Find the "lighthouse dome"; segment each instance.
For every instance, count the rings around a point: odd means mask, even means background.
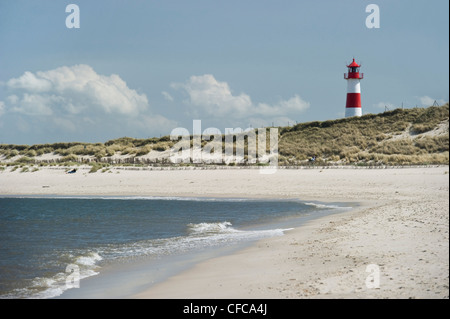
[[[353,68],[358,68],[361,66],[356,63],[354,58],[353,57],[353,62],[349,65],[346,67]]]

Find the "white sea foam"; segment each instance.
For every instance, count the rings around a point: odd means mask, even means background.
[[[193,244],[198,247],[207,247],[219,245],[226,243],[240,242],[240,241],[261,239],[261,238],[277,236],[282,236],[287,229],[252,230],[240,230],[233,228],[231,222],[224,222],[208,223],[188,224],[189,236],[182,238],[176,242],[177,246],[182,249],[185,247],[191,247]]]
[[[349,209],[353,207],[347,207],[335,205],[323,204],[310,202],[306,202],[303,204],[310,206],[311,206],[322,209]]]
[[[50,277],[36,277],[33,279],[28,287],[17,289],[8,295],[1,297],[4,298],[14,298],[37,299],[45,299],[57,297],[70,288],[66,285],[66,280],[71,273],[65,272],[60,272]],[[70,258],[73,260],[73,264],[79,267],[78,279],[81,280],[93,276],[98,275],[99,266],[96,264],[103,259],[97,252],[88,252],[84,254]]]
[[[224,222],[187,224],[188,235],[175,237],[146,240],[122,245],[110,246],[106,247],[98,253],[104,255],[108,259],[118,259],[154,256],[155,257],[163,256],[205,248],[231,244],[251,240],[256,240],[269,237],[282,236],[284,232],[291,229],[247,230],[239,230],[234,228],[230,222],[226,221]]]
[[[99,254],[95,252],[92,252],[87,255],[83,256],[80,256],[76,259],[75,264],[87,266],[95,266],[97,261],[101,261],[103,259]]]
[[[232,226],[233,225],[229,222],[220,222],[216,223],[208,223],[188,224],[188,226],[189,230],[192,235],[201,234],[225,233],[230,233],[238,231],[230,226]]]

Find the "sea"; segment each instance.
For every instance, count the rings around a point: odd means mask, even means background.
[[[192,198],[178,197],[101,197],[95,196],[81,197],[43,196],[39,197],[14,196],[0,198],[0,299],[30,298],[35,299],[62,298],[125,298],[205,259],[239,249],[260,239],[283,235],[289,230],[311,219],[351,209],[351,204],[309,202],[293,199]]]

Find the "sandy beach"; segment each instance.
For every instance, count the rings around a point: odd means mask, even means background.
[[[11,171],[10,167],[0,172],[0,195],[108,195],[282,198],[294,198],[311,201],[360,203],[358,207],[351,211],[314,220],[301,227],[288,231],[284,236],[261,240],[252,246],[232,254],[210,259],[145,290],[130,298],[449,298],[449,166],[410,168],[344,168],[280,169],[273,174],[260,174],[259,169],[206,169],[160,170],[113,168],[105,172],[89,173],[88,166],[79,168],[75,174],[66,174],[62,167],[45,167],[33,172]]]

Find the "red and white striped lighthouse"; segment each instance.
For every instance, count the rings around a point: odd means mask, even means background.
[[[344,77],[347,81],[347,93],[346,108],[345,117],[361,116],[362,114],[361,101],[361,97],[360,80],[363,79],[364,74],[359,71],[361,65],[358,65],[353,58],[353,62],[349,65],[347,65],[348,73],[344,73]]]

